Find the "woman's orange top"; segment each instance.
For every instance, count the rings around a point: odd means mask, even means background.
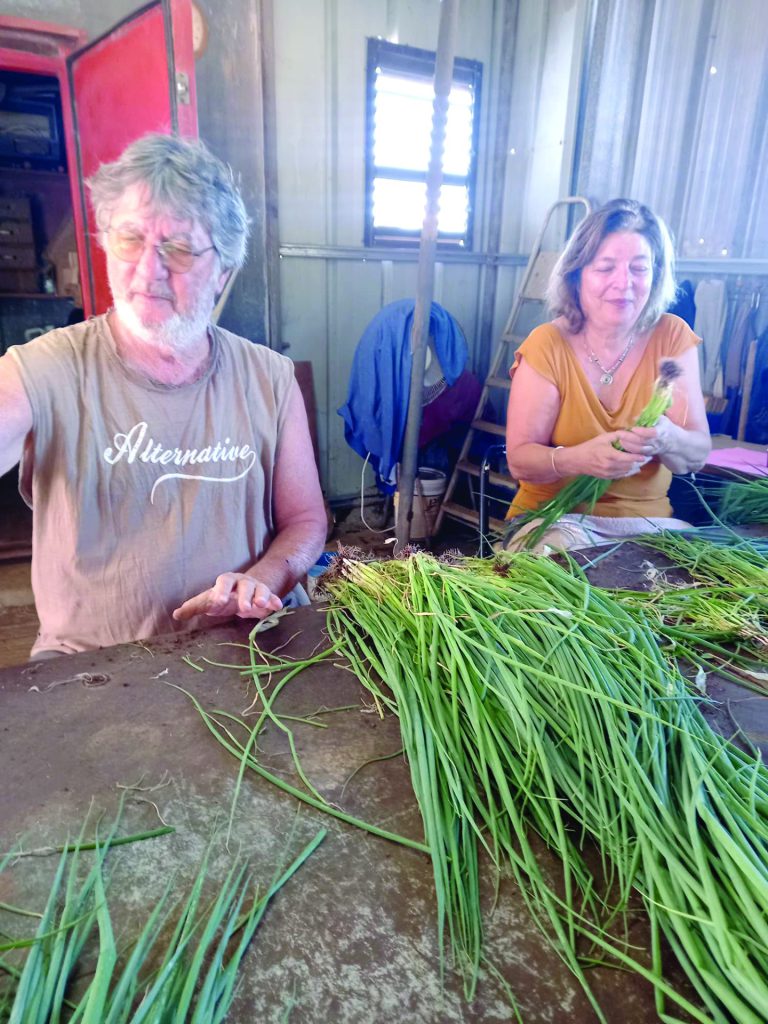
[[[650,399],[661,360],[678,356],[701,341],[682,319],[670,314],[664,314],[654,329],[642,358],[625,391],[618,408],[613,413],[601,404],[571,346],[552,323],[542,325],[533,330],[518,349],[510,373],[512,377],[522,356],[535,370],[558,388],[561,398],[561,408],[551,438],[551,445],[573,446],[586,441],[601,433],[630,428]],[[613,482],[603,498],[591,510],[592,515],[608,517],[638,516],[645,517],[667,517],[672,514],[667,494],[671,481],[671,472],[657,459],[653,459],[636,474]],[[507,514],[508,519],[522,512],[539,507],[555,495],[568,481],[564,479],[550,483],[530,483],[523,480]],[[575,511],[591,511],[580,506]]]

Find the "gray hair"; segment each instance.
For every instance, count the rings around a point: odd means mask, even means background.
[[[128,146],[116,161],[103,165],[87,180],[99,231],[107,231],[115,207],[127,189],[136,185],[146,185],[152,203],[173,216],[196,220],[206,228],[219,255],[223,269],[238,268],[244,263],[249,229],[249,217],[230,168],[210,152],[202,141],[154,133],[145,135]]]
[[[634,232],[644,237],[648,243],[652,253],[652,283],[648,300],[637,321],[638,328],[644,331],[653,327],[672,302],[676,293],[674,274],[674,251],[671,235],[663,220],[652,213],[650,209],[635,200],[620,198],[611,201],[589,214],[577,227],[553,269],[547,288],[546,299],[553,316],[563,316],[574,333],[581,331],[585,321],[579,295],[582,269],[593,261],[602,242],[608,235],[618,232]]]

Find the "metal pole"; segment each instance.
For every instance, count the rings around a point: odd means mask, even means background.
[[[437,237],[438,199],[442,180],[442,162],[449,95],[452,83],[458,16],[459,0],[442,0],[434,82],[434,97],[430,161],[427,177],[427,191],[426,208],[420,241],[416,300],[411,333],[411,374],[408,412],[399,479],[399,502],[396,533],[397,549],[401,550],[410,540],[414,484],[417,471],[418,437],[421,425],[423,384],[434,280],[434,265]]]
[[[494,139],[488,207],[490,213],[486,251],[489,256],[499,257],[504,203],[504,195],[508,162],[514,68],[514,54],[517,32],[519,0],[503,0],[500,51],[500,65],[493,135]],[[475,367],[482,380],[488,375],[492,347],[493,324],[495,312],[498,278],[498,263],[495,259],[491,264],[484,267],[482,277],[482,294]]]
[[[277,123],[275,87],[274,0],[258,0],[258,27],[261,64],[261,80],[263,111],[263,144],[265,204],[264,213],[265,259],[264,273],[266,297],[266,342],[269,347],[281,353],[288,348],[281,337],[279,224],[278,219]]]
[[[479,483],[479,543],[478,556],[482,558],[486,556],[486,550],[489,554],[493,553],[492,548],[487,539],[488,525],[488,510],[487,487],[490,478],[491,462],[493,458],[506,452],[506,445],[502,443],[493,443],[486,449],[480,470]]]

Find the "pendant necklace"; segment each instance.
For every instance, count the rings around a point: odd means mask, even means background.
[[[589,362],[595,364],[601,372],[599,383],[605,385],[609,385],[613,383],[615,373],[623,363],[635,343],[636,337],[633,333],[630,337],[624,349],[614,363],[608,368],[604,367],[594,352],[589,346],[583,334],[582,339],[587,355]]]

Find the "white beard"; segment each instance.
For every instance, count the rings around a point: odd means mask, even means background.
[[[213,291],[206,288],[199,292],[191,309],[186,314],[174,313],[159,324],[140,317],[126,298],[114,298],[114,305],[119,320],[129,334],[148,345],[160,348],[169,348],[181,354],[194,347],[207,330],[213,306]]]

